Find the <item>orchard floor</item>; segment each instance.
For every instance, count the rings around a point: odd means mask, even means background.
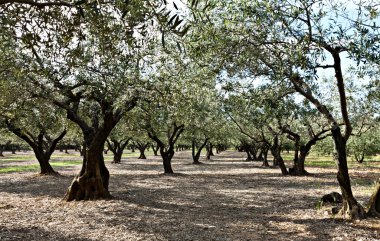
[[[186,240],[325,240],[380,240],[380,220],[376,219],[348,222],[330,216],[327,210],[316,209],[316,203],[321,196],[332,191],[339,191],[334,168],[306,168],[315,175],[304,177],[282,176],[278,168],[262,168],[261,163],[244,161],[245,154],[228,151],[214,157],[211,161],[202,160],[203,165],[192,165],[189,152],[178,152],[173,161],[173,168],[177,175],[163,175],[160,158],[148,156],[147,161],[129,157],[122,160],[121,164],[106,163],[111,173],[110,190],[115,199],[109,201],[65,202],[61,200],[73,177],[79,169],[79,165],[56,168],[63,176],[59,177],[40,176],[30,172],[0,174],[0,240],[36,240],[40,241],[49,240],[63,241],[68,240]],[[350,169],[355,196],[362,203],[366,203],[370,196],[373,181],[380,176],[380,171],[375,168]]]

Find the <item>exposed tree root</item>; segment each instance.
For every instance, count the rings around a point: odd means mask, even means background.
[[[341,209],[338,214],[338,216],[342,217],[343,219],[354,220],[363,219],[367,217],[367,213],[366,213],[364,208],[358,203],[357,202],[353,204],[349,205],[348,201],[344,200],[343,203],[343,205]]]

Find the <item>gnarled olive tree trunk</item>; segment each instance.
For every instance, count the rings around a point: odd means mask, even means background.
[[[78,108],[80,97],[72,97],[74,103],[73,108],[68,108],[68,106],[58,102],[57,105],[67,108],[67,117],[78,125],[83,133],[84,141],[84,151],[83,162],[81,170],[72,182],[65,195],[64,200],[69,201],[78,200],[90,200],[107,199],[111,198],[108,188],[109,180],[109,172],[105,165],[103,153],[105,143],[112,130],[120,120],[123,114],[124,113],[132,109],[136,104],[137,98],[134,98],[126,104],[128,106],[122,109],[114,109],[112,102],[108,102],[104,100],[99,100],[93,105],[91,125],[88,124],[78,113]],[[103,118],[100,123],[99,118]]]
[[[86,144],[85,147],[82,168],[78,175],[75,177],[67,191],[64,198],[66,201],[70,201],[107,199],[112,198],[108,190],[109,178],[109,172],[105,165],[103,154],[104,146],[107,138],[114,125],[107,128],[108,129],[102,128],[94,133],[85,133],[84,139]]]

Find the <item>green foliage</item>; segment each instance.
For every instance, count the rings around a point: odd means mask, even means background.
[[[352,159],[360,163],[362,163],[368,156],[372,156],[377,154],[380,153],[380,149],[379,142],[380,144],[379,133],[379,128],[378,126],[375,128],[373,128],[364,133],[359,136],[353,136],[348,145],[349,151],[352,156]]]

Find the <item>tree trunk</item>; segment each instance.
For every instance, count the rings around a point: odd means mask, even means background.
[[[206,159],[209,160],[211,159],[211,156],[214,156],[213,151],[213,147],[212,143],[209,143],[206,147],[206,152],[207,150],[206,155]]]
[[[135,147],[139,150],[140,154],[140,155],[138,159],[147,159],[145,153],[145,151],[149,145],[149,142],[147,143],[137,141],[135,146],[137,146]]]
[[[308,154],[311,148],[311,146],[301,146],[299,151],[299,155],[298,155],[296,160],[294,163],[293,168],[289,168],[289,173],[293,175],[302,176],[310,174],[305,170],[304,162],[305,164],[306,157]]]
[[[139,148],[140,154],[139,158],[137,159],[147,159],[145,153],[145,148]]]
[[[273,154],[275,161],[276,159],[276,162],[280,168],[281,169],[281,173],[284,175],[288,175],[289,174],[287,169],[285,165],[282,157],[280,153],[274,152],[272,150],[272,156]]]
[[[354,157],[356,161],[360,164],[362,164],[364,161],[364,156],[365,158],[364,151],[360,152],[362,153],[354,152]]]
[[[201,162],[199,162],[199,160],[201,153],[202,149],[206,146],[209,139],[210,138],[206,138],[202,144],[197,148],[197,147],[196,143],[193,139],[192,144],[192,150],[193,164],[201,164]],[[196,148],[197,150],[196,152]]]
[[[263,152],[262,148],[260,148],[259,153],[257,156],[257,160],[259,161],[263,161]]]
[[[263,152],[263,162],[262,166],[269,167],[269,165],[267,157],[269,149],[266,147],[265,149],[264,147],[262,154]]]
[[[253,145],[249,146],[248,147],[248,151],[250,152],[251,156],[251,160],[256,161],[258,160],[257,155],[257,150],[255,146]]]
[[[12,154],[16,154],[16,150],[17,150],[16,146],[12,146],[14,147],[11,147],[11,152]]]
[[[108,150],[110,150],[113,154],[113,162],[111,163],[121,163],[121,159],[123,154],[123,152],[131,138],[127,138],[129,139],[123,141],[123,140],[120,141],[113,138],[111,138],[111,140],[106,139]]]
[[[108,190],[109,178],[109,173],[105,165],[103,156],[104,142],[96,145],[93,145],[85,151],[83,163],[82,168],[80,172],[74,179],[66,193],[64,198],[66,201],[93,200],[103,199],[107,199],[112,198]],[[96,140],[92,141],[96,143]]]
[[[117,150],[114,154],[113,152],[114,155],[112,164],[113,163],[117,164],[120,163],[121,163],[122,153],[123,155],[123,150],[119,150],[121,149]]]
[[[247,155],[246,161],[252,161],[253,159],[251,155],[251,153],[248,148],[245,148],[245,151]]]
[[[6,119],[6,124],[9,130],[29,144],[29,145],[33,150],[36,157],[40,165],[40,170],[41,168],[40,174],[47,175],[54,175],[59,174],[54,171],[49,162],[51,155],[57,147],[58,142],[62,140],[62,138],[67,134],[65,129],[57,138],[53,139],[46,137],[46,129],[40,129],[37,137],[36,137],[29,133],[23,131],[19,128],[16,127]]]
[[[370,199],[368,206],[368,215],[372,217],[380,217],[380,177],[377,181],[374,193],[373,194]]]
[[[166,151],[161,150],[160,153],[163,160],[164,172],[166,174],[172,174],[174,173],[171,166],[171,162],[172,158],[174,155],[174,151],[169,151],[171,150],[164,152]]]
[[[84,151],[85,147],[84,149],[84,143],[83,145],[79,144],[78,145],[77,143],[76,148],[79,152],[80,156],[83,157],[84,155]]]
[[[45,153],[47,154],[41,153],[36,153],[36,151],[34,151],[35,153],[35,155],[39,163],[40,167],[40,175],[58,175],[58,171],[57,173],[50,164],[49,162],[50,156],[52,154]]]
[[[162,157],[163,161],[164,171],[165,174],[170,174],[174,173],[171,166],[171,160],[174,155],[174,146],[182,132],[183,132],[185,127],[183,124],[178,126],[174,121],[173,126],[173,130],[168,137],[168,146],[164,144],[155,134],[154,132],[148,131],[148,134],[149,138],[150,138],[156,142],[160,149],[160,153]]]
[[[343,217],[347,217],[350,219],[364,218],[366,215],[364,209],[357,201],[354,197],[352,192],[350,180],[348,172],[347,160],[346,145],[346,141],[342,135],[339,127],[332,130],[332,134],[334,142],[336,154],[335,159],[338,168],[337,179],[342,192],[343,201],[343,205],[342,209],[340,213]]]
[[[159,147],[154,145],[155,144],[152,144],[152,148],[154,155],[154,156],[158,156],[158,153]]]
[[[289,174],[287,169],[284,163],[283,159],[281,155],[281,151],[278,138],[276,135],[274,138],[274,142],[272,146],[270,148],[272,154],[274,158],[274,163],[277,162],[280,167],[281,171],[283,175],[287,175]]]

